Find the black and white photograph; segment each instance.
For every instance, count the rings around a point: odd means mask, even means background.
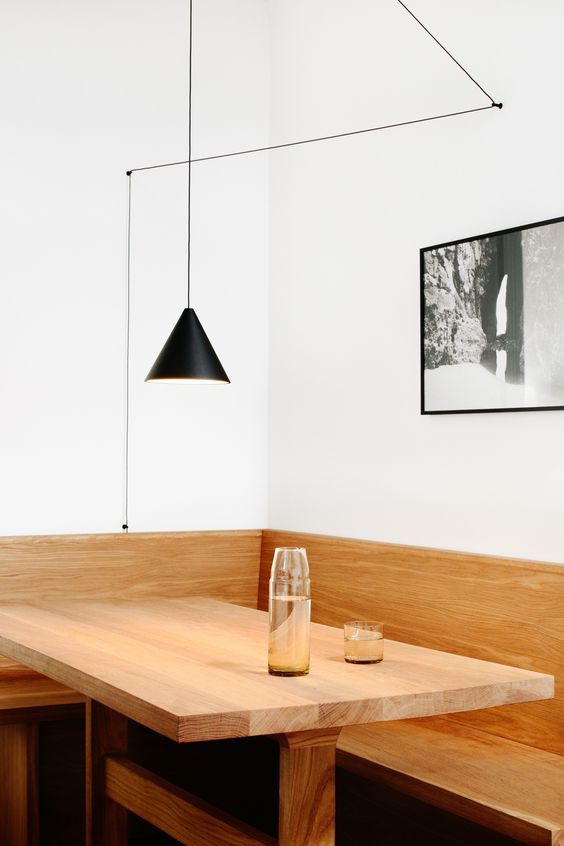
[[[558,218],[421,250],[422,414],[476,411],[544,410],[564,407],[564,218]]]

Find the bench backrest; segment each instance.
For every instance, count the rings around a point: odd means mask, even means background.
[[[556,699],[544,702],[527,703],[449,717],[499,735],[564,755],[564,586],[564,568],[554,565],[307,534],[258,530],[251,531],[0,537],[0,602],[24,602],[65,598],[91,598],[204,595],[256,608],[258,571],[258,608],[268,608],[268,578],[275,546],[306,546],[312,575],[313,620],[339,627],[346,619],[375,618],[385,621],[387,637],[447,651],[549,673],[556,676]]]
[[[518,704],[448,718],[485,729],[489,732],[564,755],[564,567],[501,558],[298,533],[264,531],[259,589],[259,608],[268,608],[268,578],[274,550],[276,546],[302,546],[307,549],[312,581],[312,617],[317,622],[339,626],[349,619],[380,619],[386,623],[385,635],[391,638],[432,648],[553,674],[556,678],[556,699],[547,701]]]
[[[253,531],[234,531],[174,533],[147,533],[6,537],[0,537],[0,602],[24,602],[65,598],[103,598],[114,597],[128,599],[156,596],[204,595],[256,608],[257,596],[257,579],[261,541],[261,530]]]

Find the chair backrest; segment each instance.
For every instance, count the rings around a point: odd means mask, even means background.
[[[0,537],[0,602],[24,602],[65,598],[119,598],[128,599],[156,596],[204,595],[256,608],[261,530],[251,531],[221,531],[174,533],[145,533],[8,537]]]
[[[267,609],[269,571],[275,546],[302,546],[307,549],[312,581],[312,617],[317,622],[338,626],[350,619],[383,619],[386,637],[432,648],[552,674],[556,677],[556,698],[548,701],[525,703],[454,716],[448,718],[482,728],[491,733],[564,755],[564,567],[502,558],[299,533],[264,531],[263,535],[259,589],[259,608]]]

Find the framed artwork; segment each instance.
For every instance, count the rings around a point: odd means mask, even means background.
[[[421,413],[433,414],[564,409],[564,217],[425,248],[420,251],[421,285]]]

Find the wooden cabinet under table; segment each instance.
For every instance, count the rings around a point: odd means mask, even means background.
[[[391,641],[385,643],[385,661],[374,665],[351,665],[343,662],[342,630],[312,623],[311,673],[301,678],[274,678],[266,671],[268,619],[266,613],[205,598],[159,598],[138,600],[70,600],[3,606],[0,612],[0,652],[88,696],[87,722],[88,846],[125,846],[127,810],[135,813],[183,843],[193,846],[245,846],[278,843],[282,846],[331,846],[334,842],[335,747],[341,726],[456,712],[553,697],[553,680],[551,676]],[[132,720],[179,743],[273,734],[280,744],[279,827],[277,840],[237,820],[134,763],[127,756],[127,720]]]

